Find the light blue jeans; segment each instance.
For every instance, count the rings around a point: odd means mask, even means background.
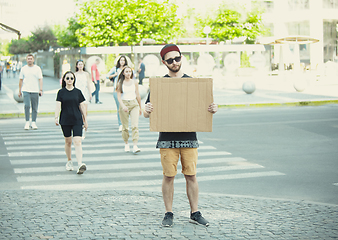
[[[23,95],[24,105],[25,113],[25,117],[26,121],[29,121],[30,119],[30,107],[32,107],[32,122],[36,122],[37,116],[38,105],[39,97],[38,93],[34,93],[26,92],[24,90]]]
[[[113,95],[116,105],[117,109],[117,111],[118,125],[121,126],[122,124],[120,119],[119,108],[120,105],[118,99],[117,92],[115,91],[114,90]]]

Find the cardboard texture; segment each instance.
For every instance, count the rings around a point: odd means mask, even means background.
[[[213,101],[213,82],[211,78],[150,78],[150,101],[152,104],[154,109],[150,116],[150,131],[163,132],[212,132],[212,126],[213,114],[208,111],[208,107]]]

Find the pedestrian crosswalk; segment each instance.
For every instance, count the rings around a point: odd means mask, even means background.
[[[66,157],[64,150],[64,141],[61,129],[47,122],[39,123],[39,129],[35,131],[26,131],[15,128],[0,128],[1,136],[16,179],[22,189],[81,190],[104,189],[125,189],[160,188],[162,181],[162,170],[160,159],[159,150],[155,149],[158,133],[149,131],[149,124],[147,119],[140,118],[139,128],[140,136],[138,147],[142,150],[139,154],[125,153],[122,138],[115,121],[107,121],[107,118],[93,118],[83,143],[83,161],[87,166],[87,171],[82,175],[77,175],[75,171],[65,171]],[[281,172],[265,170],[264,166],[251,162],[241,157],[236,157],[226,150],[217,149],[213,146],[206,144],[200,139],[198,167],[198,182],[209,181],[264,177],[278,176],[285,175]],[[184,183],[185,179],[179,176],[182,175],[178,169],[178,175],[174,183]],[[74,169],[77,165],[74,148],[73,155]]]

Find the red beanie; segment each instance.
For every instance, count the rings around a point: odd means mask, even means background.
[[[180,51],[177,45],[173,44],[168,44],[166,45],[161,49],[160,54],[162,59],[164,59],[165,54],[172,51],[176,51],[180,53]]]

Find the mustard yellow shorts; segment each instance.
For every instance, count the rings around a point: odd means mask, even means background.
[[[185,175],[196,175],[196,168],[197,164],[198,154],[197,148],[161,148],[160,150],[161,158],[161,162],[163,170],[163,174],[168,177],[174,177],[177,173],[177,166],[180,155],[181,157],[182,173]]]

